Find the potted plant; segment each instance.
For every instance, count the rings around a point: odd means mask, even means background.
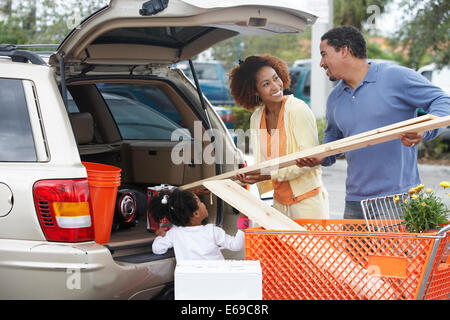
[[[447,215],[450,211],[440,197],[438,197],[430,188],[426,188],[422,183],[416,187],[409,190],[409,197],[404,200],[401,204],[404,212],[404,223],[407,230],[413,233],[419,233],[428,232],[440,229],[444,225],[449,223]],[[444,180],[440,185],[445,188],[450,187],[450,183]],[[396,196],[393,201],[400,202],[400,196]]]

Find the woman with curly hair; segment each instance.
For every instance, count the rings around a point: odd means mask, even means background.
[[[230,85],[231,93],[237,104],[253,112],[250,120],[251,140],[254,158],[256,163],[279,157],[318,145],[318,137],[315,117],[307,104],[291,95],[285,96],[283,92],[290,86],[289,70],[285,62],[278,58],[268,55],[257,55],[248,57],[233,68],[230,73]],[[249,184],[257,183],[258,188],[261,195],[273,189],[273,207],[294,219],[303,218],[329,218],[328,195],[322,183],[320,165],[312,168],[300,168],[294,165],[289,167],[251,175],[237,175],[237,179],[244,183]]]

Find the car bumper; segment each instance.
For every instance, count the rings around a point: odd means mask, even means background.
[[[172,281],[175,267],[175,259],[172,258],[137,264],[118,262],[114,261],[109,250],[105,247],[94,242],[76,243],[69,244],[65,243],[13,240],[0,240],[0,277],[1,281],[0,294],[0,299],[149,299],[161,291],[166,283]]]

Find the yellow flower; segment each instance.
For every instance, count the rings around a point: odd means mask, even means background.
[[[408,199],[405,199],[404,202],[406,205],[408,203]]]
[[[427,188],[425,192],[428,194],[429,194],[433,191],[429,188]]]
[[[445,188],[450,187],[450,182],[448,181],[443,181],[439,183],[441,184],[440,185]]]
[[[394,200],[395,204],[396,203],[400,201],[400,197],[398,196],[399,195],[395,196],[393,200]],[[450,194],[449,195],[450,197]]]
[[[408,193],[411,194],[412,194],[416,193],[416,189],[414,188],[410,188],[412,189],[409,189]]]
[[[420,185],[416,186],[416,189],[415,187],[416,192],[420,192],[425,186],[422,184],[418,184]]]
[[[423,202],[420,204],[424,207],[427,205],[425,204],[427,203]]]
[[[420,197],[416,194],[413,194],[411,197],[413,200],[417,199]]]

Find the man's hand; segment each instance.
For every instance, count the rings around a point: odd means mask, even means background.
[[[297,166],[301,168],[304,167],[314,167],[321,164],[324,160],[326,158],[301,158],[295,160]]]
[[[423,139],[424,133],[422,132],[420,133],[406,133],[401,135],[400,138],[401,142],[406,146],[408,147],[412,147],[418,144]]]

